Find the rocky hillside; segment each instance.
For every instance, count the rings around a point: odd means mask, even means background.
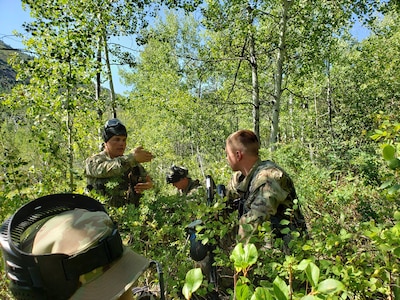
[[[0,39],[0,93],[9,91],[16,83],[16,73],[14,69],[8,64],[8,61],[9,57],[17,51],[10,46],[6,44],[2,41]],[[26,54],[21,53],[21,55],[27,56],[26,55]]]

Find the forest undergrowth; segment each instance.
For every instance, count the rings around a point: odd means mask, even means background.
[[[281,251],[280,240],[275,240],[274,247],[257,251],[257,260],[245,266],[252,271],[243,277],[243,268],[236,268],[239,280],[234,290],[228,290],[228,297],[239,299],[393,299],[399,295],[398,285],[400,218],[398,194],[381,186],[386,180],[398,178],[398,167],[390,167],[389,161],[395,157],[396,152],[381,147],[373,154],[354,151],[340,161],[333,155],[334,161],[327,156],[318,161],[307,160],[306,151],[299,145],[287,145],[279,148],[272,158],[285,168],[294,180],[301,208],[305,216],[310,237],[307,241],[296,237],[290,244],[290,254]],[[157,187],[145,194],[139,208],[128,206],[109,211],[124,233],[128,233],[135,238],[130,247],[137,252],[161,263],[163,269],[167,299],[183,299],[182,289],[185,283],[187,273],[195,267],[189,255],[189,247],[185,226],[195,219],[205,220],[205,230],[201,237],[209,243],[217,243],[218,238],[225,235],[235,223],[235,213],[224,219],[214,219],[225,207],[225,199],[216,197],[214,206],[208,207],[204,198],[195,202],[187,202],[164,183],[164,175],[151,171]],[[26,164],[21,157],[9,155],[9,160],[0,162],[6,171],[1,190],[1,220],[5,220],[20,206],[37,197],[55,192],[52,186],[47,187],[45,182],[32,183],[34,176],[26,172]],[[217,184],[226,183],[230,175],[222,160],[210,172]],[[138,280],[138,284],[148,286],[157,291],[158,285],[156,273],[149,270]],[[235,259],[217,250],[215,260],[217,265],[234,269]],[[7,288],[7,280],[2,261],[0,296],[6,299],[13,299]],[[194,293],[198,297],[205,297],[210,287],[205,280]],[[269,238],[269,225],[267,221],[260,230],[259,241]],[[267,152],[263,151],[262,156],[266,158]],[[77,193],[84,192],[78,188]]]

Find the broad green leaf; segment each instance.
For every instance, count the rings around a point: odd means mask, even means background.
[[[304,259],[298,264],[297,269],[303,271],[304,271],[311,262],[311,261],[307,259]]]
[[[189,287],[185,284],[182,289],[182,294],[184,295],[185,299],[190,299],[192,294],[192,293]]]
[[[388,161],[388,165],[390,169],[394,170],[400,168],[400,160],[397,158],[392,158],[394,159],[391,159]]]
[[[231,260],[234,261],[234,265],[237,272],[239,272],[243,270],[256,263],[256,262],[258,258],[258,253],[256,248],[254,244],[247,244],[243,246],[243,245],[244,244],[240,243],[235,246],[235,247],[230,257]]]
[[[285,235],[289,233],[290,233],[290,228],[287,227],[279,231],[283,234],[284,235]]]
[[[396,193],[400,190],[400,185],[398,184],[396,184],[394,185],[388,189],[388,193],[391,195],[395,194]]]
[[[315,287],[318,285],[320,272],[319,268],[312,262],[310,262],[306,269],[306,274],[308,279],[313,287]]]
[[[317,290],[322,293],[325,294],[330,294],[335,293],[340,291],[344,291],[345,289],[344,285],[340,281],[333,279],[327,279],[319,283]]]
[[[400,247],[396,247],[393,251],[393,254],[398,257],[400,257]]]
[[[190,299],[191,295],[201,286],[203,279],[203,275],[200,268],[196,268],[188,271],[185,278],[185,283],[182,289],[182,292],[186,299]]]
[[[386,145],[385,147],[384,145],[383,152],[383,158],[388,161],[394,158],[394,153],[395,155],[396,149],[391,145]]]
[[[284,300],[289,299],[289,288],[285,282],[279,277],[276,277],[273,283],[273,289],[275,294],[275,298],[280,300]]]
[[[281,225],[289,225],[290,223],[290,221],[286,219],[282,219],[280,222]]]
[[[394,214],[394,219],[398,221],[400,220],[400,211],[395,211]]]
[[[383,182],[379,188],[382,189],[384,189],[392,185],[393,181],[394,180],[388,180],[384,182]]]
[[[239,300],[247,300],[251,298],[251,294],[252,294],[251,290],[249,286],[245,284],[240,284],[242,285],[237,285],[235,290],[236,292],[236,299]]]
[[[250,279],[244,276],[240,276],[238,280],[238,283],[241,284],[249,284],[251,283]]]
[[[372,136],[371,134],[371,139],[372,139],[376,141],[378,141],[382,136],[379,134],[373,134]]]
[[[251,300],[273,300],[273,296],[271,294],[268,290],[268,289],[261,287],[257,287],[254,293],[251,298]]]

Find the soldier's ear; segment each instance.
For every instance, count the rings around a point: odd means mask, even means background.
[[[235,152],[236,159],[239,161],[242,159],[243,155],[242,151],[238,150]]]

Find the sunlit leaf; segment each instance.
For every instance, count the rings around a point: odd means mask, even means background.
[[[314,263],[310,262],[306,269],[306,274],[308,279],[313,287],[316,287],[318,283],[320,274],[320,271],[318,267]]]
[[[394,170],[398,168],[400,168],[400,160],[397,158],[392,158],[394,159],[390,159],[388,162],[388,165],[390,169]]]
[[[182,289],[182,292],[186,299],[190,299],[191,295],[200,287],[203,280],[203,276],[202,272],[200,268],[196,268],[188,271],[185,278],[185,283]]]
[[[257,287],[253,295],[252,294],[251,300],[273,300],[273,297],[269,291],[265,288],[261,287]]]
[[[392,185],[393,181],[394,180],[388,180],[384,182],[383,182],[379,188],[382,189],[384,189]]]
[[[393,254],[398,257],[400,257],[400,247],[398,247],[393,250]]]
[[[311,261],[307,259],[303,259],[299,264],[297,267],[298,270],[304,271],[310,263]]]
[[[340,291],[344,291],[345,289],[344,285],[340,281],[333,279],[327,279],[319,283],[317,290],[322,293],[325,294],[330,294],[335,293]]]
[[[284,300],[289,299],[289,288],[285,282],[279,277],[276,277],[273,283],[273,288],[276,298],[277,299]]]
[[[398,184],[396,184],[394,185],[388,189],[388,193],[392,195],[396,193],[400,190],[400,185]]]
[[[241,284],[236,286],[236,299],[239,300],[246,300],[250,299],[252,293],[250,288],[249,286],[245,284]]]
[[[394,153],[395,155],[396,149],[391,145],[386,145],[385,147],[384,145],[383,152],[383,158],[388,161],[394,158]]]
[[[244,244],[240,243],[235,246],[235,247],[231,254],[230,259],[235,262],[234,263],[235,268],[238,272],[245,269],[254,264],[255,264],[258,258],[258,254],[257,249],[254,244],[247,244],[243,246],[243,245]]]

